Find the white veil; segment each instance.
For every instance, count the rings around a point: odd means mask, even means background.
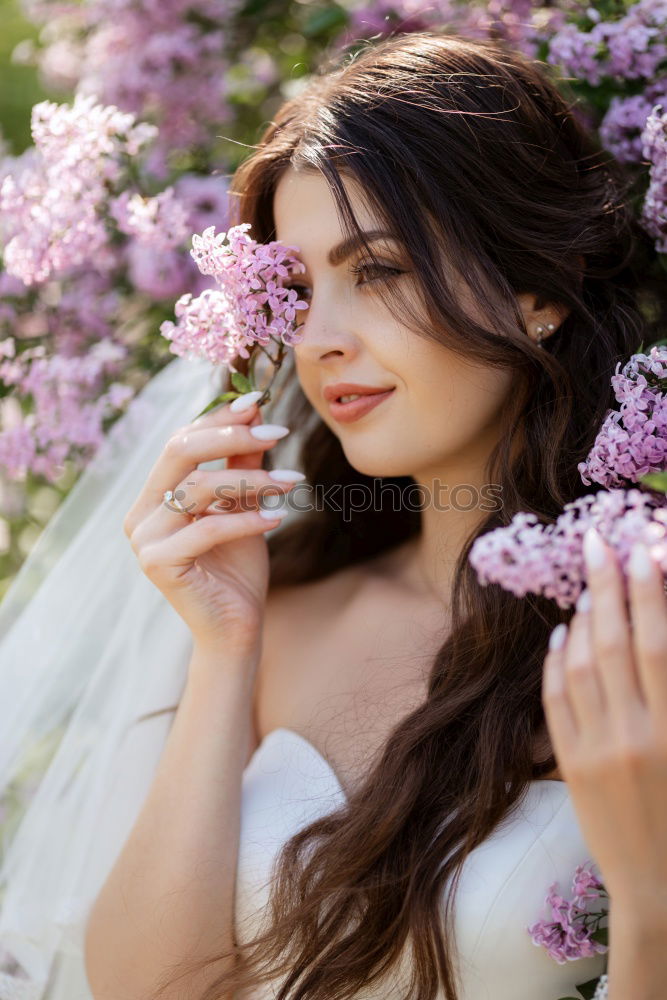
[[[173,710],[141,721],[140,716],[176,705],[182,692],[191,648],[191,632],[157,588],[144,576],[121,526],[170,433],[195,417],[220,390],[220,368],[202,359],[176,358],[147,383],[117,423],[42,533],[0,605],[0,1000],[92,1000],[83,965],[83,933],[89,908],[124,843],[148,791],[174,715]],[[199,467],[221,468],[224,458]]]

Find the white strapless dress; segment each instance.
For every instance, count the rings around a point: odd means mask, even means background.
[[[454,903],[457,957],[463,974],[459,1000],[556,1000],[564,996],[579,996],[575,986],[604,972],[604,955],[559,964],[531,940],[527,927],[546,915],[544,901],[550,884],[558,881],[561,893],[568,898],[575,867],[593,858],[583,838],[565,782],[540,779],[532,782],[514,812],[466,859]],[[265,735],[243,774],[240,837],[236,890],[236,931],[239,942],[246,942],[260,929],[268,901],[271,866],[283,843],[307,823],[345,804],[347,798],[330,764],[308,740],[293,730],[280,727]],[[358,995],[361,1000],[399,1000],[408,993],[407,948],[400,968],[389,977]],[[268,984],[244,995],[243,1000],[273,1000],[277,990]]]

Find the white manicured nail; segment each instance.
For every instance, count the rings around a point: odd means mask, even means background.
[[[230,404],[230,411],[237,412],[241,412],[247,409],[260,399],[263,393],[262,391],[252,391],[235,398]]]
[[[285,517],[290,513],[289,508],[284,507],[271,510],[262,508],[259,509],[259,513],[261,517],[267,520],[273,520],[277,518],[281,519]]]
[[[591,527],[585,531],[583,542],[583,548],[585,559],[589,569],[596,570],[600,569],[606,562],[606,553],[603,542],[595,528]]]
[[[565,623],[560,623],[552,630],[549,640],[549,650],[552,651],[562,648],[567,638],[568,628]]]
[[[635,543],[632,548],[628,565],[631,575],[638,580],[648,580],[652,572],[652,561],[647,547],[641,543]]]
[[[270,440],[282,438],[290,432],[288,428],[281,425],[273,424],[260,424],[250,428],[250,433],[259,440]]]
[[[269,477],[273,480],[279,482],[296,482],[304,480],[306,478],[304,474],[295,470],[285,469],[275,469],[268,472]]]
[[[577,600],[576,607],[577,612],[586,612],[590,610],[591,606],[591,598],[589,589],[583,589]]]

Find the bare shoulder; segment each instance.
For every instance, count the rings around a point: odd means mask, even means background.
[[[272,727],[266,723],[262,707],[269,702],[275,703],[281,692],[289,692],[290,684],[299,668],[299,648],[304,649],[310,640],[321,635],[327,627],[332,627],[337,617],[337,611],[341,611],[363,582],[363,569],[349,566],[319,581],[269,588],[265,606],[261,660],[258,666],[253,701],[253,724],[246,764],[250,760],[262,739],[264,732]]]

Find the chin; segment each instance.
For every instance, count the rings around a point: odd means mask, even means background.
[[[365,453],[360,450],[355,452],[354,447],[345,448],[345,441],[341,442],[346,459],[355,470],[368,477],[388,478],[410,476],[414,471],[412,462],[402,461],[400,456],[395,454],[380,455],[377,450],[372,454]]]

